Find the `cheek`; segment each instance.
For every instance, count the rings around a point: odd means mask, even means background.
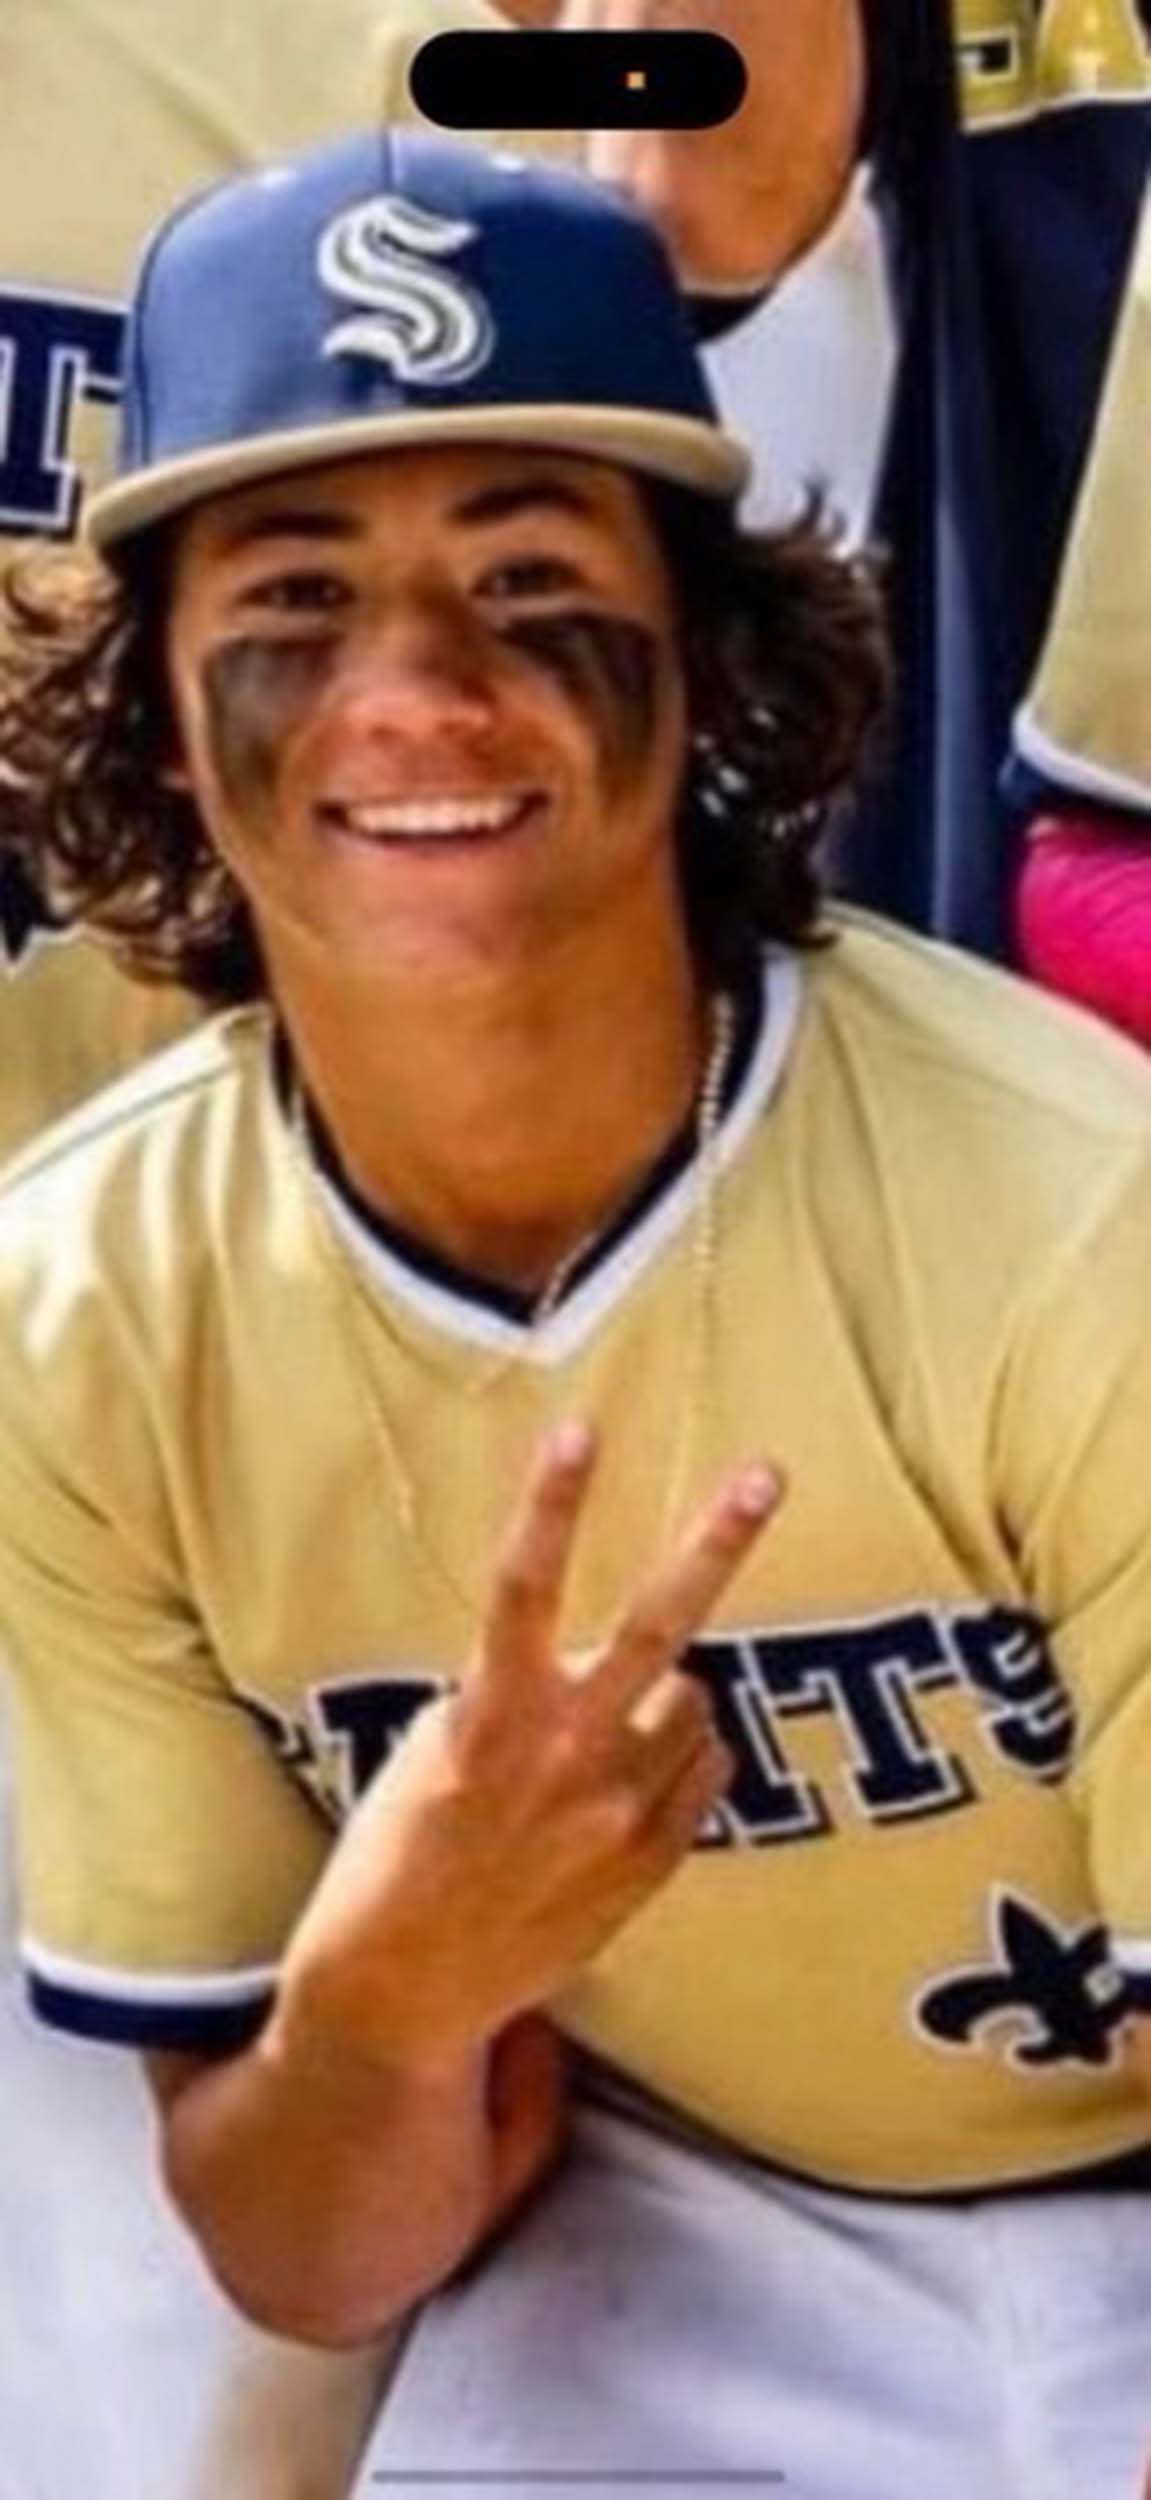
[[[560,615],[525,618],[505,629],[503,639],[561,688],[568,702],[584,719],[596,745],[605,782],[612,790],[625,790],[643,777],[660,717],[661,695],[667,681],[667,644],[658,633],[633,621],[597,613],[566,612]]]
[[[208,757],[220,790],[233,806],[244,809],[266,805],[275,792],[284,748],[315,702],[331,671],[334,647],[326,641],[268,642],[238,638],[211,652],[204,663],[201,680]]]

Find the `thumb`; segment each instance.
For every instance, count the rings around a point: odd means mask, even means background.
[[[488,2104],[493,2141],[493,2223],[503,2220],[559,2158],[564,2142],[569,2095],[567,2052],[552,2025],[541,2015],[529,2014],[514,2021],[496,2042],[489,2061]]]

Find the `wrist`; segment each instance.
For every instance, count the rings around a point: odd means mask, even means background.
[[[368,1992],[317,1968],[285,1972],[272,2012],[256,2046],[263,2064],[281,2077],[332,2083],[342,2077],[353,2090],[358,2084],[377,2093],[382,2088],[483,2098],[491,2045],[486,2036],[467,2041],[437,2037],[433,2029],[414,2020],[412,2010],[391,2016]]]

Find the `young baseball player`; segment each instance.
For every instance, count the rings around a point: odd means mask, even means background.
[[[0,85],[7,107],[0,181],[0,363],[5,377],[0,446],[0,562],[35,536],[72,540],[84,483],[105,475],[116,420],[125,298],[145,233],[186,190],[328,133],[409,114],[407,66],[419,43],[445,27],[507,31],[503,14],[467,0],[185,0],[8,0],[0,14]],[[8,1966],[0,1968],[0,2060],[5,2078],[8,2155],[0,2198],[0,2415],[17,2499],[82,2484],[87,2500],[276,2500],[332,2500],[373,2385],[369,2356],[291,2354],[245,2330],[197,2283],[140,2158],[145,2117],[134,2075],[97,2071],[29,2029]],[[184,990],[130,981],[107,946],[51,920],[12,859],[0,861],[0,1154],[7,1156],[71,1106],[186,1027],[195,1006]],[[90,2286],[115,2252],[116,2298],[92,2300]],[[9,1822],[7,1768],[0,1760],[0,1837]],[[550,132],[547,147],[571,151],[578,139]],[[679,135],[681,158],[699,141]],[[51,2347],[50,2377],[36,2358]]]
[[[809,2500],[1127,2499],[1150,2427],[1151,2139],[1140,2006],[1151,1998],[1151,1860],[1146,1852],[1150,1076],[1137,1054],[981,965],[818,903],[813,854],[825,808],[856,772],[886,679],[871,587],[811,523],[756,540],[733,517],[747,463],[717,420],[666,261],[642,218],[577,177],[397,134],[351,142],[209,195],[153,244],[133,315],[122,469],[91,511],[108,572],[37,589],[38,631],[17,634],[2,715],[11,835],[144,960],[232,1008],[52,1134],[6,1182],[0,1213],[0,1594],[20,1713],[27,1971],[48,2020],[147,2051],[172,2191],[222,2282],[264,2322],[322,2343],[356,2343],[430,2298],[365,2467],[365,2488],[783,2489]],[[589,2062],[569,2143],[560,2037]]]

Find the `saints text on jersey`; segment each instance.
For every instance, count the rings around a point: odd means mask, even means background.
[[[1072,1710],[1039,1621],[1026,1611],[1001,1606],[980,1609],[913,1608],[856,1621],[706,1638],[692,1645],[685,1664],[707,1686],[717,1725],[736,1765],[728,1793],[701,1837],[704,1846],[764,1846],[829,1836],[847,1820],[880,1827],[936,1816],[974,1803],[980,1792],[978,1764],[932,1735],[929,1696],[947,1688],[965,1690],[975,1702],[983,1746],[999,1765],[1050,1784],[1068,1769],[1073,1737]],[[246,1699],[283,1760],[337,1815],[348,1812],[424,1704],[443,1687],[414,1668],[400,1673],[357,1673],[313,1685],[304,1716],[287,1717],[251,1695]],[[788,1727],[805,1719],[831,1722],[843,1760],[835,1788],[805,1775],[788,1749]]]
[[[844,1622],[712,1636],[693,1643],[684,1663],[704,1684],[735,1767],[725,1797],[699,1834],[699,1848],[754,1848],[828,1838],[844,1828],[903,1826],[979,1804],[982,1788],[980,1759],[1048,1786],[1063,1780],[1070,1766],[1074,1732],[1073,1710],[1038,1618],[1023,1609],[921,1607]],[[1065,1926],[1042,1901],[994,1885],[986,1895],[987,1953],[977,1963],[940,1965],[907,2000],[906,2019],[929,2048],[1002,2057],[1021,2074],[1069,2063],[1086,2070],[1114,2063],[1127,2004],[1124,1983],[1111,1962],[1106,1931],[1096,1918]],[[337,1819],[349,1811],[441,1683],[425,1674],[381,1675],[369,1671],[312,1685],[303,1715],[286,1715],[250,1698],[248,1705],[286,1766]],[[802,1770],[788,1736],[803,1721],[830,1723],[835,1769],[818,1781]],[[975,1744],[941,1740],[930,1724],[931,1697],[950,1690],[965,1694],[973,1709]]]

